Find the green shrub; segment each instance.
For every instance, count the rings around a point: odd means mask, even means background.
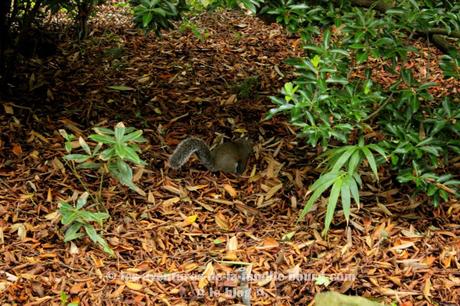
[[[87,202],[89,194],[85,191],[79,198],[75,207],[63,201],[59,202],[59,211],[61,218],[61,223],[67,227],[64,238],[64,242],[67,242],[84,237],[86,235],[95,243],[101,246],[104,251],[110,255],[114,255],[113,251],[108,244],[97,232],[92,224],[94,221],[100,226],[102,226],[104,221],[109,218],[109,214],[100,212],[93,212],[83,209]],[[84,234],[82,231],[84,228]]]
[[[146,195],[140,188],[133,183],[133,173],[132,169],[127,162],[130,162],[136,165],[145,165],[145,162],[141,160],[138,154],[141,151],[137,144],[146,140],[142,136],[142,130],[136,130],[131,127],[126,128],[122,122],[116,125],[114,130],[100,127],[94,128],[95,134],[90,135],[89,138],[98,144],[93,144],[93,150],[83,137],[78,138],[79,146],[83,151],[82,153],[70,154],[73,149],[72,143],[75,139],[75,135],[69,134],[64,130],[60,130],[61,135],[65,138],[65,149],[69,154],[65,155],[64,159],[71,162],[75,162],[77,165],[76,169],[99,169],[106,170],[122,184],[127,186],[142,195]]]
[[[159,36],[161,29],[168,29],[172,27],[172,20],[176,20],[180,19],[182,13],[188,9],[185,0],[130,0],[130,4],[133,8],[134,21],[137,26],[143,29],[155,31]]]
[[[377,180],[379,173],[378,168],[385,165],[400,183],[413,185],[416,192],[424,192],[435,206],[453,196],[457,196],[460,183],[448,167],[453,154],[460,154],[460,106],[448,97],[437,99],[430,94],[430,88],[437,85],[432,83],[421,83],[414,79],[411,69],[402,68],[410,52],[419,52],[410,43],[410,38],[416,33],[448,33],[460,30],[459,5],[450,5],[420,1],[404,1],[382,13],[375,10],[342,6],[340,10],[330,4],[322,6],[305,4],[291,1],[269,11],[277,16],[277,20],[285,24],[289,31],[295,31],[302,35],[306,57],[288,60],[296,69],[296,78],[283,86],[280,97],[271,97],[275,107],[268,113],[268,118],[280,113],[287,114],[292,125],[298,127],[298,134],[313,146],[320,145],[325,152],[322,156],[323,173],[310,188],[311,195],[299,218],[303,219],[318,198],[329,190],[324,233],[328,231],[340,198],[346,221],[349,219],[351,197],[359,205],[358,187],[362,186],[361,169],[369,167]],[[397,77],[396,81],[385,88],[372,82],[372,71],[365,68],[370,59],[388,62],[387,69]],[[458,58],[456,51],[441,57],[441,66],[448,77],[458,77]],[[353,71],[360,64],[365,73],[363,78],[352,78]],[[308,12],[316,10],[318,14],[313,20]],[[366,137],[369,132],[380,137]],[[317,26],[323,26],[324,30],[320,33]],[[305,19],[292,17],[302,15]]]

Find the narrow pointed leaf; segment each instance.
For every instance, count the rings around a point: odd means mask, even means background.
[[[325,184],[316,189],[310,197],[300,214],[298,219],[299,221],[304,219],[307,213],[311,210],[313,206],[316,201],[326,189],[328,189],[330,185],[332,185],[333,182],[329,183],[331,184]]]
[[[350,179],[350,189],[349,187],[352,196],[358,206],[359,208],[360,206],[360,202],[358,186],[354,178],[352,176]]]
[[[350,181],[353,179],[347,174],[344,178],[342,183],[341,190],[341,196],[342,206],[345,218],[348,224],[350,218],[351,208],[351,198],[350,185]]]
[[[95,134],[93,134],[88,137],[91,139],[91,140],[105,144],[115,144],[116,142],[115,138],[111,136]]]
[[[332,187],[330,195],[328,201],[325,219],[325,223],[323,233],[323,235],[327,233],[330,227],[334,214],[339,196],[341,191],[342,183],[343,182],[341,177],[335,181],[335,182]]]
[[[342,167],[349,159],[351,155],[355,152],[357,148],[355,147],[350,147],[348,150],[344,151],[334,164],[332,168],[331,172],[335,172],[339,171]]]
[[[365,146],[361,149],[365,156],[369,164],[369,165],[373,172],[378,182],[379,179],[376,162],[374,157],[371,151]]]
[[[349,161],[348,168],[348,172],[351,174],[355,173],[357,170],[357,168],[361,161],[361,154],[360,150],[356,150],[351,157]]]

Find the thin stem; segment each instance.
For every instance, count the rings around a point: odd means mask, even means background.
[[[393,91],[390,95],[380,107],[372,113],[366,118],[362,121],[365,122],[369,121],[378,115],[388,104],[392,99],[393,95]]]

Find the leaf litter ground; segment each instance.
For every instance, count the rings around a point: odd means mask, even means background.
[[[379,186],[365,175],[366,187],[362,192],[363,208],[353,210],[349,228],[339,212],[327,238],[321,237],[325,207],[324,200],[299,224],[295,223],[309,185],[319,174],[313,159],[318,153],[302,144],[283,117],[261,122],[271,105],[267,96],[275,95],[284,82],[292,78],[292,70],[282,63],[284,59],[301,54],[299,40],[286,36],[280,27],[237,12],[207,13],[193,19],[203,35],[202,41],[189,30],[168,32],[160,39],[133,29],[126,14],[112,7],[103,7],[92,24],[93,31],[86,41],[78,43],[62,37],[57,55],[44,59],[29,60],[19,68],[18,78],[25,81],[17,88],[15,100],[2,101],[0,153],[0,298],[1,304],[60,305],[61,292],[84,305],[226,305],[245,302],[239,297],[244,286],[250,286],[252,305],[307,305],[318,291],[335,290],[405,305],[460,304],[460,286],[460,204],[454,201],[434,210],[422,197],[407,196],[411,191],[394,183],[386,170]],[[89,135],[93,126],[112,126],[119,121],[144,130],[149,144],[144,145],[142,157],[149,163],[145,170],[136,170],[136,181],[148,195],[144,198],[106,178],[103,183],[102,198],[111,217],[100,230],[116,253],[116,258],[110,258],[87,239],[71,244],[63,244],[63,231],[55,213],[58,201],[74,199],[84,191],[78,180],[62,162],[63,142],[57,131],[63,128],[78,135]],[[244,176],[238,177],[208,172],[194,160],[180,171],[172,171],[165,165],[171,150],[185,136],[196,135],[210,143],[241,134],[248,136],[255,142],[255,153]],[[442,80],[436,61],[437,50],[417,41],[426,56],[414,57],[413,63],[421,65],[430,60],[430,78],[443,84],[434,90],[458,94],[458,82]],[[82,175],[92,191],[97,191],[100,183],[96,176]],[[242,266],[251,277],[248,284],[239,281]],[[381,84],[392,78],[382,70]],[[314,274],[327,276],[313,281]]]

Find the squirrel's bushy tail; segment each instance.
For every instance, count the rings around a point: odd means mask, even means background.
[[[211,171],[213,167],[212,159],[209,148],[203,140],[196,138],[192,137],[184,140],[178,145],[169,159],[169,164],[171,168],[175,169],[179,168],[188,161],[192,154],[196,153],[201,163]]]

